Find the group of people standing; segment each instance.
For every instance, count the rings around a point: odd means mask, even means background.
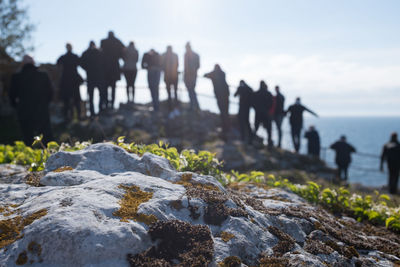
[[[260,81],[260,83],[258,91],[254,91],[245,81],[241,80],[234,96],[239,96],[239,110],[238,117],[241,137],[244,142],[251,143],[261,124],[266,129],[267,135],[267,143],[269,147],[273,147],[272,134],[272,124],[275,123],[278,134],[278,138],[277,147],[281,147],[282,141],[282,123],[285,116],[289,114],[289,119],[291,130],[292,141],[296,152],[299,152],[301,141],[301,131],[303,127],[303,114],[305,110],[317,117],[317,114],[303,105],[299,97],[296,100],[294,104],[285,109],[285,98],[281,92],[279,86],[275,86],[275,96],[270,92],[265,81]],[[250,110],[253,107],[255,111],[254,132],[250,124]]]
[[[121,73],[125,75],[127,98],[128,102],[134,102],[135,92],[135,83],[138,69],[137,65],[139,58],[139,53],[135,46],[134,42],[130,42],[127,47],[110,31],[106,39],[101,40],[100,47],[96,47],[94,41],[90,41],[89,47],[80,57],[72,52],[72,44],[66,44],[67,52],[57,60],[57,65],[61,67],[60,89],[61,93],[61,98],[64,104],[64,116],[68,121],[71,117],[74,106],[79,118],[81,114],[79,86],[85,81],[78,73],[78,66],[81,66],[86,72],[86,77],[90,115],[94,116],[94,104],[93,99],[94,91],[97,87],[100,97],[99,106],[99,110],[110,109],[114,108],[116,83],[121,77]],[[174,53],[172,47],[168,46],[166,52],[161,55],[153,49],[143,55],[141,65],[142,68],[147,70],[147,77],[153,104],[154,111],[159,111],[159,86],[161,74],[163,72],[168,95],[168,104],[170,109],[177,103],[178,79],[179,74],[178,70],[179,62],[178,55]],[[184,81],[188,91],[191,105],[191,109],[196,110],[199,106],[195,90],[197,76],[197,72],[200,67],[200,60],[198,54],[192,51],[190,43],[187,43],[184,59]],[[120,67],[120,59],[125,63]]]

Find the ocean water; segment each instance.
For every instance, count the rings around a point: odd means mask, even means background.
[[[326,161],[329,166],[335,167],[334,158],[334,152],[328,147],[334,142],[343,134],[347,136],[347,141],[355,147],[357,151],[352,157],[352,162],[349,169],[349,183],[360,183],[367,186],[374,186],[379,187],[387,184],[388,177],[386,166],[383,173],[379,171],[380,157],[383,144],[388,142],[391,133],[394,131],[400,134],[400,117],[314,117],[305,115],[303,134],[310,125],[314,125],[319,132],[321,140],[321,158]],[[210,81],[204,79],[200,79],[196,89],[201,109],[218,112],[216,101],[213,97],[212,85]],[[151,101],[150,91],[144,83],[138,83],[135,95],[135,102],[142,103],[147,103]],[[283,133],[282,148],[290,150],[294,150],[291,140],[288,119],[286,118],[283,123]],[[123,81],[118,84],[116,95],[116,106],[126,102],[126,91]],[[238,110],[237,99],[233,97],[234,88],[231,88],[231,96],[230,114],[236,114]],[[180,100],[185,102],[189,101],[186,90],[180,89],[178,94]],[[161,79],[160,86],[160,100],[168,98]],[[306,154],[306,139],[303,138],[300,153]],[[86,88],[82,85],[81,90],[82,99],[87,99]],[[266,138],[266,132],[259,128],[258,134]],[[273,125],[273,140],[277,140],[276,130]],[[96,89],[95,94],[95,103],[98,102],[98,94]],[[251,120],[254,120],[254,113],[250,113]],[[179,85],[183,88],[183,82]]]

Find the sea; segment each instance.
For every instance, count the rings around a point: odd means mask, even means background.
[[[400,136],[400,117],[343,117],[325,116],[315,117],[306,115],[304,118],[304,126],[303,133],[310,125],[314,125],[319,133],[321,141],[321,158],[331,167],[335,167],[334,159],[335,153],[328,147],[333,143],[340,138],[341,135],[346,135],[348,142],[356,148],[357,152],[352,155],[352,162],[349,169],[349,183],[358,183],[366,186],[377,187],[381,187],[387,185],[388,175],[386,164],[383,173],[379,170],[382,147],[389,140],[391,132],[397,132]],[[196,89],[200,106],[204,110],[209,110],[213,112],[218,112],[216,101],[213,95],[211,83],[207,81],[201,80]],[[135,102],[140,103],[147,103],[151,101],[151,96],[146,84],[140,85],[136,85]],[[282,148],[290,150],[294,150],[291,140],[288,118],[283,121],[283,133]],[[116,108],[121,103],[126,103],[126,90],[123,83],[117,85],[116,100]],[[238,110],[238,99],[233,97],[234,89],[231,87],[231,95],[230,114],[236,114]],[[180,89],[178,95],[180,100],[185,102],[189,101],[186,90]],[[160,100],[165,100],[167,96],[165,88],[162,87],[163,81],[160,81]],[[306,154],[306,149],[307,141],[303,138],[302,140],[300,154]],[[83,100],[87,100],[87,95],[85,86],[81,86],[81,95]],[[258,134],[266,139],[266,132],[260,128]],[[277,137],[276,128],[273,125],[273,138],[276,143]],[[94,101],[98,104],[98,92],[95,91]],[[250,113],[251,118],[254,119],[254,113]]]

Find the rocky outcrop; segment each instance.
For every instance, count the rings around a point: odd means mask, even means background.
[[[78,152],[59,152],[51,156],[46,165],[46,169],[38,187],[25,184],[0,183],[0,266],[30,265],[37,266],[215,266],[263,265],[288,266],[391,266],[400,259],[400,237],[386,230],[358,223],[350,218],[339,218],[309,204],[294,194],[278,189],[272,189],[251,184],[236,184],[224,189],[214,177],[188,172],[177,172],[166,159],[150,154],[145,154],[141,157],[129,153],[114,145],[104,143],[90,146]]]

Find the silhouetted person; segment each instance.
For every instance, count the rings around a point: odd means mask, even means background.
[[[91,41],[88,48],[82,55],[80,60],[81,62],[81,67],[86,71],[87,87],[89,98],[89,107],[91,116],[95,116],[93,98],[95,87],[99,90],[100,101],[99,104],[99,109],[100,111],[106,108],[106,101],[107,97],[106,93],[106,89],[104,81],[104,77],[103,56],[102,52],[98,49],[93,41]]]
[[[355,153],[356,149],[351,145],[346,142],[346,138],[343,134],[340,139],[330,146],[331,149],[335,150],[336,154],[335,161],[338,167],[338,177],[342,180],[347,180],[348,178],[348,168],[351,162],[351,153]],[[343,172],[343,177],[342,175]]]
[[[199,110],[199,105],[195,91],[196,82],[197,78],[197,72],[200,67],[200,62],[199,55],[192,50],[189,41],[186,45],[186,51],[184,57],[184,81],[186,88],[187,88],[190,100],[190,109],[193,110]]]
[[[11,103],[17,110],[18,118],[23,136],[23,140],[26,145],[31,145],[33,141],[34,136],[43,134],[44,144],[53,139],[52,134],[48,107],[53,95],[53,89],[49,78],[47,74],[38,70],[34,65],[34,60],[29,56],[25,55],[23,59],[23,65],[22,70],[12,76],[10,92],[10,97]]]
[[[303,111],[307,111],[317,117],[318,117],[318,115],[309,109],[302,105],[299,97],[297,97],[296,100],[295,104],[291,105],[285,113],[290,113],[290,117],[289,120],[291,128],[291,134],[294,147],[296,152],[298,153],[300,149],[301,141],[301,132],[303,125]]]
[[[120,40],[115,37],[113,32],[111,30],[108,34],[108,38],[101,40],[101,48],[103,52],[104,58],[104,63],[105,83],[107,95],[107,106],[112,109],[114,107],[115,95],[116,82],[120,79],[120,75],[121,71],[120,68],[119,59],[122,58],[124,46]],[[111,89],[111,99],[110,99],[108,91],[109,86]]]
[[[123,58],[124,62],[123,71],[126,81],[127,86],[126,91],[127,89],[127,96],[128,102],[134,102],[135,88],[135,82],[137,74],[137,67],[136,65],[138,61],[138,51],[135,47],[134,42],[130,42],[128,46],[124,49],[123,54]]]
[[[73,109],[71,109],[71,99],[73,102],[73,106],[76,110],[78,115],[78,119],[82,118],[81,117],[81,100],[79,88],[83,81],[82,77],[78,73],[77,68],[80,64],[80,58],[76,54],[72,53],[72,45],[68,43],[66,45],[67,53],[60,57],[57,61],[57,65],[61,67],[62,72],[60,82],[60,88],[61,98],[64,104],[64,116],[67,122],[71,117],[72,119]]]
[[[278,133],[278,147],[281,147],[282,134],[282,130],[281,128],[283,120],[285,116],[284,104],[285,98],[280,92],[280,90],[279,86],[276,86],[275,89],[276,94],[273,99],[274,112],[273,113],[273,120],[275,123]]]
[[[318,159],[320,155],[320,138],[318,133],[314,126],[310,126],[308,132],[307,130],[304,136],[308,141],[308,155],[317,157]]]
[[[380,170],[383,171],[383,167],[385,160],[387,163],[389,174],[389,182],[388,180],[389,191],[392,195],[397,193],[398,183],[400,171],[400,145],[397,137],[397,133],[392,133],[391,136],[390,141],[383,146],[381,157],[380,166]]]
[[[264,81],[261,81],[259,90],[254,93],[253,98],[253,104],[256,112],[255,119],[255,133],[256,133],[261,123],[263,125],[267,132],[268,137],[267,138],[268,142],[268,146],[273,146],[271,128],[272,130],[272,120],[271,111],[273,100],[272,94],[268,91],[268,87]]]
[[[212,80],[213,85],[218,107],[220,111],[221,121],[222,121],[223,139],[227,139],[227,134],[230,127],[229,116],[229,86],[226,81],[226,77],[225,73],[218,64],[216,64],[213,71],[208,73],[203,76]]]
[[[241,137],[242,141],[244,141],[250,143],[252,142],[253,133],[251,127],[250,128],[249,116],[250,108],[252,105],[253,96],[254,92],[253,91],[243,80],[241,80],[236,92],[233,96],[239,96],[239,108],[238,117]]]
[[[168,95],[168,104],[170,109],[172,108],[172,104],[171,87],[175,88],[174,89],[174,99],[177,103],[178,97],[177,98],[178,82],[178,54],[174,53],[171,46],[167,46],[167,51],[162,55],[161,59],[163,72],[164,72],[164,80],[165,82]]]
[[[151,50],[143,55],[142,61],[141,65],[143,69],[147,69],[147,74],[148,82],[151,93],[153,105],[154,110],[157,111],[159,110],[159,87],[161,68],[161,59],[159,54],[153,49],[151,49]]]

